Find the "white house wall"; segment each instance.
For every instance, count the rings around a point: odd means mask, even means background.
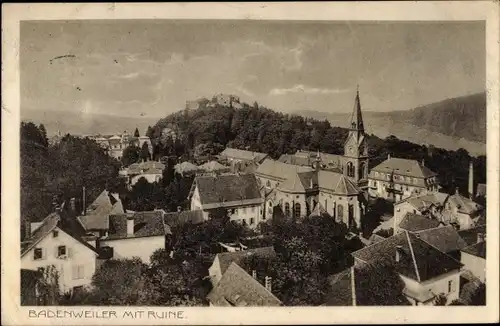
[[[486,260],[480,257],[475,256],[465,252],[461,252],[461,263],[464,264],[464,268],[469,270],[478,278],[483,282],[485,282],[486,278]]]
[[[113,248],[113,259],[130,259],[134,257],[138,257],[146,264],[150,262],[150,258],[154,251],[165,248],[165,237],[163,236],[142,237],[111,240],[101,240],[101,246],[108,246]]]
[[[59,282],[61,291],[66,292],[77,286],[89,286],[91,283],[91,279],[95,271],[97,254],[81,243],[60,229],[56,228],[58,232],[58,237],[53,237],[52,231],[33,248],[21,258],[21,265],[23,269],[27,269],[36,270],[41,267],[45,268],[51,265],[54,265],[59,274]],[[66,246],[68,255],[68,258],[64,259],[57,258],[57,251],[59,246]],[[73,271],[78,266],[83,266],[83,277],[78,279],[74,278]],[[34,248],[42,248],[43,252],[43,259],[39,260],[34,260]]]

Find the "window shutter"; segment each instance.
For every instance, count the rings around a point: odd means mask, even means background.
[[[66,255],[69,259],[71,256],[70,257],[71,253],[70,251],[71,251],[69,247],[66,247]]]
[[[54,256],[57,257],[59,256],[59,246],[56,246],[55,248],[55,252]]]
[[[77,279],[78,267],[77,265],[72,265],[72,279]]]

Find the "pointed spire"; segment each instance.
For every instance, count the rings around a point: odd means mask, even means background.
[[[359,91],[359,85],[358,83],[357,88],[355,100],[352,117],[351,118],[351,126],[350,128],[354,130],[364,131],[364,126],[362,116],[360,100]]]

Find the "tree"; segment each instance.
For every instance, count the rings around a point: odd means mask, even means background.
[[[134,132],[134,137],[140,137],[140,134],[138,129],[137,126]]]
[[[437,306],[445,306],[447,302],[447,297],[443,294],[445,293],[441,293],[435,297],[434,301],[434,305]]]
[[[148,126],[146,134],[146,136],[150,138],[151,139],[155,138],[154,137],[154,129],[150,126]]]
[[[147,272],[147,265],[141,262],[138,257],[133,259],[112,259],[107,261],[97,270],[92,278],[92,284],[94,288],[92,296],[92,301],[97,302],[102,305],[135,305],[138,301],[140,291],[144,283],[143,275]]]
[[[137,146],[133,145],[130,145],[124,149],[121,160],[122,160],[122,164],[125,166],[128,166],[139,161],[140,155],[140,150]]]
[[[151,158],[149,148],[149,146],[147,142],[144,142],[141,149],[140,154],[140,156],[143,161],[147,161]]]

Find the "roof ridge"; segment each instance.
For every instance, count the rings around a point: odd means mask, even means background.
[[[456,259],[452,256],[447,253],[442,251],[438,248],[432,244],[426,241],[425,240],[418,237],[416,238],[419,240],[420,240],[426,244],[430,246],[440,252],[440,253],[445,255],[459,263],[462,264],[461,262]],[[465,247],[461,249],[459,250],[465,249]],[[459,236],[462,240],[464,239]]]
[[[415,257],[415,256],[411,242],[411,240],[408,231],[405,230],[405,232],[408,242],[412,258],[413,263],[414,265],[417,278],[417,279],[420,283],[421,280],[420,275],[418,269],[417,263]]]

